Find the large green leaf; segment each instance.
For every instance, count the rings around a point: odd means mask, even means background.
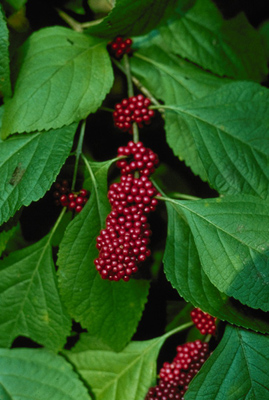
[[[51,186],[69,154],[72,147],[74,134],[76,130],[77,124],[75,123],[70,126],[51,131],[13,137],[5,141],[0,142],[0,173],[1,177],[0,184],[0,190],[1,194],[0,203],[0,225],[11,217],[23,205],[27,206],[33,201],[39,200]]]
[[[166,205],[168,213],[168,234],[164,257],[164,268],[167,278],[183,298],[195,307],[199,307],[204,311],[222,320],[225,320],[233,324],[265,333],[269,331],[269,327],[268,314],[242,305],[241,303],[219,291],[210,281],[201,266],[199,255],[194,239],[194,237],[180,209],[167,201]]]
[[[2,11],[1,4],[0,5],[0,55],[1,53],[0,62],[0,95],[4,95],[9,96],[11,95],[10,74],[9,62],[9,58],[8,45],[9,47],[8,30],[6,24],[6,22]]]
[[[166,53],[163,49],[158,46],[152,46],[143,51],[135,52],[130,61],[132,72],[147,89],[158,99],[162,100],[166,104],[177,105],[182,105],[209,94],[216,89],[227,83],[232,81],[225,78],[221,78],[203,70],[197,66],[170,53]],[[166,112],[166,128],[168,144],[173,148],[174,152],[182,158],[186,157],[187,164],[191,166],[195,173],[199,173],[202,179],[207,180],[207,174],[197,152],[195,142],[193,136],[182,133],[180,129],[181,121],[181,116],[175,113]]]
[[[0,305],[1,309],[0,320],[0,346],[7,347],[11,345],[13,340],[19,336],[25,336],[55,351],[63,347],[71,327],[71,320],[62,304],[58,290],[54,262],[53,264],[52,253],[50,242],[50,237],[46,237],[35,244],[24,249],[12,253],[0,262]]]
[[[113,72],[109,56],[106,47],[106,42],[63,27],[49,27],[33,33],[21,48],[20,55],[15,64],[17,78],[15,82],[14,95],[11,99],[6,99],[2,130],[2,139],[13,133],[30,132],[38,130],[46,130],[58,128],[84,118],[91,112],[95,112],[112,86],[113,80]]]
[[[269,311],[269,291],[268,240],[269,206],[266,202],[251,196],[231,196],[223,198],[211,199],[190,202],[170,200],[171,205],[181,218],[183,214],[190,228],[202,267],[211,282],[222,292],[237,299],[243,304],[256,309],[259,308],[264,311]],[[180,257],[181,243],[177,242],[174,252],[178,252],[177,257]]]
[[[138,43],[142,47],[146,47],[152,43],[158,44],[167,51],[181,56],[191,61],[207,70],[209,70],[221,76],[233,77],[239,79],[250,79],[256,81],[260,81],[265,78],[268,72],[266,56],[261,38],[257,31],[251,26],[244,14],[239,14],[235,18],[228,20],[224,20],[221,14],[211,0],[197,0],[194,6],[184,13],[180,10],[175,10],[173,17],[168,20],[163,26],[153,31],[146,37],[141,37]]]
[[[81,381],[68,362],[62,357],[53,354],[43,349],[0,349],[0,396],[1,400],[20,400],[24,399],[35,400],[46,400],[50,398],[54,400],[90,400],[91,398]]]
[[[265,199],[269,194],[269,165],[268,161],[269,155],[269,119],[267,110],[269,106],[269,90],[257,84],[249,82],[236,82],[224,86],[207,96],[186,105],[168,106],[172,110],[167,112],[166,130],[168,143],[176,155],[185,160],[192,170],[210,183],[218,192],[231,194],[240,193],[255,195]]]
[[[199,373],[190,384],[189,389],[183,397],[187,400],[201,400],[208,399],[221,400],[225,399],[234,400],[243,400],[265,399],[269,398],[268,372],[269,366],[269,337],[249,331],[231,327],[228,324],[221,342],[203,366]]]
[[[139,80],[147,88],[159,99],[163,100],[165,104],[172,104],[179,105],[190,102],[195,99],[205,96],[214,90],[231,81],[230,79],[222,78],[214,75],[183,59],[165,51],[166,50],[156,45],[152,45],[145,50],[136,51],[130,59],[130,64],[132,72]]]
[[[144,399],[150,386],[155,384],[156,376],[156,361],[159,351],[167,336],[165,335],[152,340],[137,342],[132,342],[122,351],[118,353],[108,350],[100,349],[92,350],[86,350],[74,353],[65,351],[64,354],[84,379],[90,386],[95,396],[95,400],[140,400]]]
[[[96,24],[86,30],[87,33],[96,35],[102,37],[112,37],[120,35],[135,36],[151,31],[154,28],[163,20],[167,18],[173,11],[176,6],[182,11],[191,6],[194,1],[192,0],[134,0],[130,2],[129,0],[117,0],[115,6],[106,18],[105,17],[99,24]]]
[[[131,280],[127,282],[112,282],[102,280],[93,262],[98,255],[96,247],[96,238],[105,224],[105,220],[110,210],[107,198],[107,172],[111,162],[96,163],[86,161],[86,167],[92,179],[92,186],[90,199],[85,206],[83,210],[69,225],[60,246],[58,262],[59,268],[58,272],[61,294],[72,317],[88,330],[91,335],[99,336],[104,342],[117,351],[121,350],[131,338],[135,331],[143,310],[148,294],[149,282],[142,280]]]

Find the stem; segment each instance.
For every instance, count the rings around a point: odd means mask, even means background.
[[[152,103],[156,105],[156,109],[158,109],[160,113],[164,113],[164,111],[162,108],[162,104],[158,102],[158,101],[152,94],[136,77],[133,76],[131,77],[134,84],[144,95],[150,99]],[[112,59],[115,65],[125,74],[126,74],[126,71],[122,64],[117,61],[118,60]],[[148,108],[152,108],[154,106],[152,106]]]
[[[177,333],[189,328],[190,327],[194,325],[194,323],[193,322],[189,322],[187,323],[186,323],[170,331],[165,334],[164,335],[165,338],[167,338]]]
[[[64,215],[66,211],[66,207],[64,207],[61,212],[50,233],[48,239],[48,243],[49,245],[51,241]]]
[[[186,194],[178,193],[172,193],[172,196],[180,199],[189,200],[201,200],[201,198],[194,196]]]
[[[75,31],[79,32],[83,32],[83,28],[81,24],[66,13],[60,9],[56,8],[56,10],[61,18]]]
[[[82,148],[84,137],[86,124],[86,120],[83,120],[81,126],[80,134],[78,143],[76,151],[76,159],[74,169],[73,179],[72,182],[71,191],[73,191],[75,187],[75,183],[76,181],[78,168],[79,160],[80,157],[82,152]]]
[[[132,79],[130,68],[129,59],[127,54],[124,54],[123,57],[124,67],[127,80],[127,85],[128,97],[130,97],[134,96],[134,92],[133,88]]]
[[[134,96],[134,91],[133,87],[132,78],[129,61],[129,58],[127,54],[124,54],[123,59],[124,64],[124,68],[127,80],[127,87],[128,97],[130,97]],[[133,126],[133,139],[134,143],[135,143],[139,142],[139,132],[137,124],[134,121]]]
[[[204,340],[204,342],[208,343],[210,340],[212,336],[211,334],[207,334]]]
[[[113,113],[115,110],[107,107],[103,107],[103,106],[98,109],[104,111],[105,111]]]

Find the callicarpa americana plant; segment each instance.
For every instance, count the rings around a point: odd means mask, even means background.
[[[43,400],[231,400],[269,399],[269,262],[269,93],[268,89],[269,17],[259,3],[240,5],[218,0],[132,0],[101,1],[59,0],[55,1],[5,0],[0,3],[0,371],[0,400],[20,399]]]

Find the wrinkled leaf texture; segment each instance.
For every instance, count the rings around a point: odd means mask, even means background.
[[[168,202],[166,202],[168,217],[168,234],[164,257],[164,270],[167,278],[178,292],[186,301],[191,303],[194,307],[198,307],[213,316],[230,323],[264,333],[268,333],[269,329],[268,314],[259,310],[254,310],[229,297],[224,293],[219,291],[211,282],[205,273],[201,265],[199,254],[202,250],[197,249],[194,237],[186,220],[178,207],[174,207]]]
[[[17,349],[0,349],[0,394],[1,400],[22,399],[37,400],[46,400],[50,398],[56,400],[89,400],[92,398],[88,393],[78,376],[73,370],[70,364],[64,358],[54,354],[44,349]]]
[[[69,126],[55,130],[24,135],[13,137],[5,141],[0,141],[0,173],[1,177],[0,184],[0,191],[1,195],[0,202],[0,225],[14,215],[14,213],[23,206],[28,206],[32,201],[36,201],[43,197],[46,192],[55,180],[72,147],[74,135],[77,127],[76,123]]]
[[[193,0],[134,0],[131,2],[128,0],[117,0],[114,7],[111,11],[99,24],[95,24],[84,31],[87,33],[103,37],[108,37],[112,38],[118,36],[135,36],[147,33],[157,26],[160,23],[169,17],[174,12],[175,6],[182,11],[192,6],[194,2]]]
[[[30,36],[21,48],[18,56],[14,63],[14,94],[12,98],[5,98],[5,110],[3,118],[1,133],[2,139],[13,133],[32,132],[38,130],[46,130],[59,128],[81,120],[97,110],[112,86],[114,78],[110,59],[106,47],[106,42],[71,30],[67,28],[55,26],[41,29]]]
[[[181,9],[174,10],[173,16],[157,29],[152,31],[146,36],[142,36],[137,43],[141,48],[146,47],[152,44],[156,44],[163,48],[166,52],[175,54],[187,59],[203,68],[221,76],[225,76],[238,79],[248,79],[260,82],[265,78],[268,72],[266,55],[264,49],[262,40],[258,32],[252,27],[243,13],[239,14],[235,17],[229,20],[224,19],[214,3],[210,0],[197,0],[192,8],[183,13]]]
[[[187,400],[196,400],[213,399],[220,400],[227,399],[232,400],[245,399],[249,400],[256,399],[267,399],[269,396],[268,375],[269,361],[269,337],[249,331],[233,327],[228,325],[221,341],[210,357],[190,384],[189,389],[183,397]]]
[[[44,237],[42,240],[24,249],[13,252],[7,257],[0,261],[0,303],[1,307],[0,322],[0,345],[3,347],[9,347],[17,336],[25,336],[52,350],[57,351],[63,347],[71,327],[71,321],[64,306],[63,306],[60,298],[50,242],[50,237]]]
[[[207,96],[184,105],[168,106],[166,126],[167,139],[170,146],[179,158],[185,160],[186,164],[192,168],[193,172],[200,175],[202,179],[207,180],[220,194],[232,194],[241,193],[253,195],[265,199],[269,194],[269,166],[268,162],[269,152],[269,122],[267,109],[269,105],[269,90],[255,83],[247,82],[237,82],[235,83],[227,84]]]
[[[203,270],[213,285],[221,292],[238,300],[243,304],[255,309],[259,308],[265,312],[269,310],[268,298],[269,290],[268,259],[268,228],[269,210],[266,202],[251,196],[228,196],[223,198],[200,200],[191,202],[171,200],[169,207],[173,209],[174,222],[170,218],[167,239],[166,264],[169,264],[170,256],[173,261],[174,268],[177,268],[176,262],[181,258],[181,242],[176,241],[177,235],[181,235],[181,229],[180,218],[184,218],[190,229],[192,237],[188,232],[184,232],[188,237],[187,245],[195,246]],[[192,254],[188,248],[188,259],[185,255],[185,261],[192,263]],[[196,261],[196,268],[199,268]]]

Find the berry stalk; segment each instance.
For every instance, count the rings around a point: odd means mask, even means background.
[[[134,96],[134,91],[133,87],[132,78],[129,61],[128,55],[126,54],[124,54],[123,58],[126,76],[127,82],[127,88],[128,96],[129,98]],[[139,131],[136,122],[134,122],[133,125],[133,139],[134,143],[138,143],[139,141]]]
[[[82,148],[84,139],[86,123],[86,120],[83,120],[81,126],[79,138],[77,147],[76,152],[76,158],[75,162],[74,171],[71,188],[71,191],[74,191],[77,175],[79,160],[80,157],[82,153]]]

